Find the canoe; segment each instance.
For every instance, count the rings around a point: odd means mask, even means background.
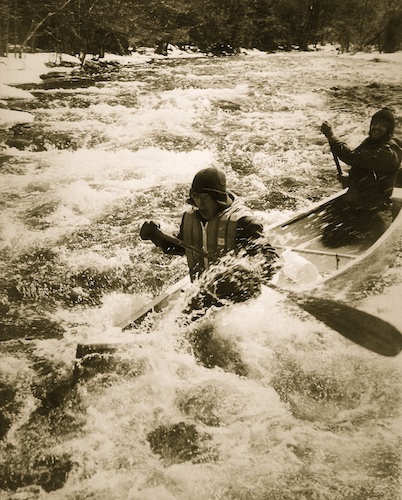
[[[266,231],[270,242],[280,254],[287,250],[291,250],[316,266],[320,276],[314,283],[296,284],[288,279],[281,279],[278,284],[279,288],[301,291],[311,291],[318,290],[328,295],[334,295],[340,292],[352,292],[361,287],[364,282],[368,282],[383,272],[393,261],[402,236],[402,188],[398,187],[393,190],[392,198],[393,202],[393,221],[391,225],[378,240],[347,244],[334,248],[327,248],[322,240],[322,233],[324,225],[323,216],[330,205],[346,192],[346,190],[337,193],[293,215],[290,219],[269,226]]]
[[[402,236],[402,186],[393,189],[393,201],[394,219],[392,224],[382,236],[375,242],[363,242],[359,244],[351,244],[333,249],[326,248],[321,239],[323,224],[322,217],[328,207],[347,191],[341,191],[314,204],[298,212],[288,219],[271,225],[266,228],[266,233],[270,242],[277,250],[280,256],[285,250],[290,250],[303,257],[317,268],[320,278],[313,283],[296,283],[291,280],[284,278],[276,284],[276,288],[287,290],[305,291],[324,290],[327,295],[340,290],[344,293],[346,289],[352,290],[357,286],[361,287],[362,282],[372,279],[382,273],[392,262],[395,257],[395,251]],[[159,312],[176,300],[185,289],[189,287],[191,280],[186,276],[167,289],[148,304],[133,314],[125,328],[129,328],[133,325],[139,323],[150,311]]]
[[[286,250],[290,250],[302,256],[317,268],[320,278],[313,283],[303,283],[299,284],[285,278],[276,284],[276,288],[293,291],[311,291],[318,290],[328,295],[334,294],[340,290],[344,293],[347,289],[351,291],[356,287],[382,273],[392,262],[395,256],[395,251],[402,236],[402,187],[395,187],[392,196],[393,201],[394,217],[393,223],[381,237],[373,243],[365,242],[358,244],[351,244],[333,249],[326,248],[321,239],[323,224],[322,216],[327,208],[347,191],[343,190],[314,204],[298,212],[288,219],[271,225],[266,228],[266,233],[270,242],[278,251],[280,255]],[[159,312],[177,299],[184,290],[189,287],[190,281],[188,277],[184,277],[142,308],[134,313],[125,327],[128,328],[139,323],[150,311]]]
[[[395,252],[402,237],[402,188],[396,187],[393,192],[394,219],[387,231],[374,243],[365,242],[346,245],[334,249],[325,247],[321,239],[324,222],[322,218],[327,208],[346,192],[345,189],[295,214],[291,218],[267,227],[267,234],[270,242],[280,254],[289,249],[315,266],[320,277],[312,283],[298,283],[283,277],[272,288],[287,293],[310,292],[309,303],[315,294],[334,296],[338,292],[352,292],[357,287],[361,288],[363,282],[372,279],[382,273],[395,257]],[[190,285],[190,277],[186,276],[169,287],[149,303],[134,312],[122,327],[125,331],[137,325],[150,313],[168,310]],[[325,299],[319,298],[318,303],[304,304],[302,307],[311,314],[330,325],[355,342],[364,345],[360,338],[352,338],[352,330],[344,325],[339,329],[333,323],[333,317],[327,318],[321,315],[322,306],[326,304]],[[76,358],[82,358],[89,354],[112,352],[122,344],[77,344]],[[401,335],[395,328],[382,321],[384,339],[380,339],[384,345],[388,343],[397,344],[397,349],[389,355],[394,355],[402,349]],[[339,308],[358,324],[363,323],[358,315],[364,315],[363,320],[367,331],[367,314],[338,303]],[[365,345],[370,349],[383,354],[389,347]],[[374,327],[374,333],[369,340],[371,344],[378,332],[373,321],[380,319],[371,317]],[[327,313],[336,305],[334,301],[328,301]]]

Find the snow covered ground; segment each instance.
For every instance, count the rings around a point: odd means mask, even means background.
[[[33,99],[32,93],[13,87],[17,85],[42,82],[40,76],[55,69],[50,66],[57,63],[56,71],[68,73],[72,71],[71,63],[79,64],[79,58],[63,54],[60,61],[58,56],[53,53],[45,53],[29,54],[22,54],[22,58],[16,57],[12,54],[7,57],[0,57],[0,109],[0,128],[9,128],[18,123],[28,123],[33,121],[33,116],[29,113],[7,109],[6,100],[11,99]],[[316,52],[320,55],[324,51],[340,58],[356,58],[369,60],[376,59],[402,65],[402,51],[389,54],[374,52],[359,52],[355,54],[337,54],[336,47],[328,45]],[[147,62],[152,58],[164,58],[164,56],[151,53],[151,50],[144,53],[134,53],[128,56],[121,56],[110,54],[106,54],[105,60],[116,60],[123,63]],[[199,57],[200,54],[185,52],[170,46],[167,58],[180,58]],[[251,56],[257,54],[261,56],[261,52],[256,50],[242,51]],[[68,63],[64,67],[62,63]]]

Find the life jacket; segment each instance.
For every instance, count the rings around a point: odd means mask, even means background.
[[[252,211],[237,197],[230,195],[233,200],[232,204],[228,208],[223,211],[218,213],[213,219],[204,223],[201,221],[198,210],[194,207],[185,212],[183,216],[182,227],[183,240],[193,246],[209,253],[211,257],[209,258],[201,256],[191,250],[186,249],[186,255],[190,273],[191,280],[193,280],[203,271],[208,269],[211,262],[231,251],[236,251],[236,236],[238,221],[242,218],[248,216],[253,216]]]

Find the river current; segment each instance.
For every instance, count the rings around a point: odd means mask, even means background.
[[[87,88],[45,90],[32,87],[35,99],[15,104],[36,117],[26,134],[32,138],[31,150],[3,148],[0,169],[0,306],[2,314],[0,352],[0,499],[135,500],[401,500],[401,357],[386,358],[351,343],[274,293],[224,309],[194,324],[178,321],[175,308],[160,321],[153,315],[135,329],[122,330],[132,312],[187,272],[184,258],[165,256],[150,243],[139,240],[139,227],[148,218],[161,223],[162,229],[172,233],[178,228],[193,176],[199,169],[215,164],[226,171],[229,186],[269,224],[338,190],[336,169],[326,141],[319,130],[322,120],[330,120],[339,134],[355,147],[366,135],[371,115],[382,105],[395,109],[399,136],[402,132],[401,67],[378,58],[359,59],[317,53],[251,54],[227,58],[168,59],[113,66],[104,79]],[[402,330],[402,251],[398,251],[393,265],[380,277],[343,300],[383,318]],[[76,346],[87,342],[125,342],[125,348],[76,368]],[[209,338],[208,362],[190,340],[200,335]]]

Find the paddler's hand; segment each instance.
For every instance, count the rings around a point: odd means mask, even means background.
[[[328,138],[333,135],[332,127],[330,123],[326,121],[325,120],[322,124],[320,129],[323,134]]]
[[[152,221],[147,221],[143,223],[143,224],[140,231],[140,236],[142,240],[150,240],[155,244],[158,246],[158,243],[160,239],[160,235],[158,234],[160,231],[160,226],[159,224]]]

